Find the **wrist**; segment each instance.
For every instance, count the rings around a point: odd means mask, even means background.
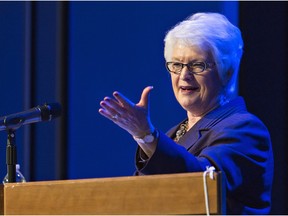
[[[134,139],[137,143],[142,144],[148,144],[153,142],[158,139],[158,134],[159,134],[157,129],[153,128],[153,130],[149,133],[144,134],[146,135],[140,136],[133,136]]]

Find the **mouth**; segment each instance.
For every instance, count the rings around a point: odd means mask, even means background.
[[[182,92],[187,93],[191,93],[199,90],[199,87],[187,86],[180,86],[181,93]]]

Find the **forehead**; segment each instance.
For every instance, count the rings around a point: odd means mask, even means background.
[[[173,46],[173,47],[171,55],[172,60],[183,60],[181,61],[190,60],[204,60],[208,59],[209,55],[209,53],[206,49],[202,49],[196,46],[188,46],[184,44],[180,43],[178,43]]]

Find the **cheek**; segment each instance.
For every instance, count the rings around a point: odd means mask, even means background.
[[[178,87],[178,79],[175,77],[171,76],[171,82],[173,91],[176,98],[177,98],[177,94],[178,90],[177,91]]]
[[[214,95],[219,93],[219,89],[223,88],[222,87],[222,84],[217,74],[210,74],[210,76],[206,76],[200,77],[200,76],[196,78],[197,81],[200,86],[200,91],[203,96],[206,95],[206,96],[209,95],[213,94]]]
[[[176,87],[178,82],[177,78],[172,75],[171,76],[171,81],[173,89],[174,91]]]
[[[222,88],[222,83],[218,76],[212,76],[214,77],[210,77],[206,82],[206,91],[207,89],[210,93],[211,94],[219,94]]]

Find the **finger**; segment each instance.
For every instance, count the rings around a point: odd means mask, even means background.
[[[108,97],[105,97],[103,101],[105,103],[103,104],[117,110],[122,108],[122,104],[121,104],[116,100],[112,98]]]
[[[153,86],[149,86],[147,87],[143,90],[143,91],[141,95],[141,98],[138,104],[137,105],[147,108],[148,108],[149,102],[149,97],[151,90],[152,92]]]
[[[115,122],[115,121],[119,121],[118,120],[121,116],[119,112],[118,114],[118,112],[114,110],[109,108],[110,107],[105,108],[106,106],[102,104],[102,108],[101,108],[98,110],[100,114],[109,119]]]
[[[101,108],[102,106],[103,111],[105,111],[106,116],[113,116],[118,113],[119,107],[121,107],[114,104],[116,103],[111,102],[111,100],[105,98],[103,102],[102,100],[100,103]]]
[[[116,90],[113,94],[113,95],[118,102],[124,107],[126,108],[130,108],[134,106],[134,103],[131,101],[126,97],[124,95],[117,91]]]
[[[101,115],[111,120],[112,120],[112,118],[111,113],[106,110],[106,109],[101,108],[98,110]]]

